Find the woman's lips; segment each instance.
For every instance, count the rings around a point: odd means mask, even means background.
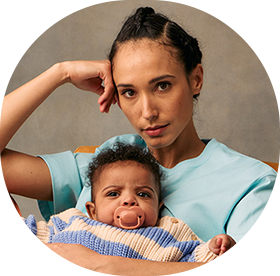
[[[147,135],[152,137],[156,137],[160,135],[165,131],[169,124],[165,124],[167,125],[158,125],[153,127],[149,127],[145,129],[142,130],[147,134]]]

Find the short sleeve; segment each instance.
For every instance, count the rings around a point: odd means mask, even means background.
[[[84,158],[78,157],[85,162],[80,161],[81,164],[78,164],[77,155],[72,153],[71,151],[50,155],[38,156],[45,161],[49,168],[51,175],[52,180],[53,198],[53,202],[45,201],[38,200],[38,205],[42,214],[42,215],[47,222],[52,214],[56,214],[70,208],[75,207],[80,194],[83,188],[84,184],[84,180],[81,174],[81,168],[84,164],[82,163],[88,164],[89,157],[93,154],[83,154]]]
[[[279,177],[275,175],[270,175],[256,181],[256,185],[251,187],[251,190],[242,198],[240,200],[234,208],[228,221],[226,232],[235,239],[240,249],[241,258],[244,258],[257,256],[269,258],[280,264],[280,231],[279,224],[280,192]]]

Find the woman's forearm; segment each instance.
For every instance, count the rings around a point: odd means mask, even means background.
[[[60,85],[67,81],[67,75],[64,71],[64,64],[56,64],[40,75],[9,94],[4,98],[1,115],[0,128],[0,137],[1,163],[6,185],[9,192],[20,195],[45,200],[52,200],[52,185],[50,173],[46,164],[42,159],[17,152],[5,149],[10,140],[21,126],[41,103]]]
[[[46,164],[42,159],[11,150],[5,149],[10,140],[21,126],[28,118],[45,100],[57,87],[67,82],[71,83],[81,90],[89,91],[99,95],[100,107],[100,112],[108,112],[111,104],[114,102],[114,86],[111,75],[111,66],[110,61],[68,61],[54,65],[39,76],[7,95],[4,99],[2,109],[0,125],[0,137],[1,163],[6,184],[10,193],[45,200],[52,200],[52,184],[50,172]],[[105,88],[101,84],[104,80]]]
[[[120,257],[107,256],[101,255],[81,245],[75,244],[67,244],[55,243],[53,244],[43,244],[41,247],[42,254],[36,255],[36,262],[44,264],[40,268],[41,274],[54,275],[84,275],[93,276],[97,275],[116,276],[150,276],[168,276],[172,275],[189,276],[262,276],[279,276],[280,270],[278,264],[270,259],[258,257],[248,258],[241,261],[241,267],[236,267],[233,262],[221,263],[193,263],[171,262],[161,262],[141,260],[131,259]],[[31,270],[34,274],[36,271],[36,265]]]
[[[1,115],[0,134],[0,146],[1,152],[3,151],[10,140],[17,131],[21,126],[34,111],[56,88],[66,82],[67,78],[67,74],[64,70],[64,64],[56,64],[50,68],[39,76],[20,87],[6,96],[4,98]]]
[[[81,90],[90,91],[99,95],[100,112],[108,112],[112,103],[115,103],[114,96],[115,90],[111,74],[111,63],[107,60],[103,61],[73,61],[56,64],[37,77],[9,94],[5,97],[3,102],[0,126],[0,146],[1,152],[3,151],[10,140],[20,127],[41,103],[59,86],[67,82],[71,83]],[[104,80],[105,89],[102,84]]]

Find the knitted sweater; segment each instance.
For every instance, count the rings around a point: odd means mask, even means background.
[[[210,242],[205,243],[197,237],[194,233],[183,221],[167,216],[160,219],[156,227],[150,227],[128,230],[115,227],[93,220],[89,218],[77,209],[73,208],[51,217],[48,223],[44,221],[36,222],[35,217],[31,214],[27,219],[23,219],[31,231],[44,243],[57,243],[80,244],[89,248],[100,254],[106,255],[119,256],[137,259],[160,261],[187,262],[207,262],[216,258],[216,255],[209,250],[208,243]]]

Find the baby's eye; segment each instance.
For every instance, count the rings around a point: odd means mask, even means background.
[[[119,193],[117,192],[111,191],[113,192],[110,192],[106,195],[109,197],[115,197],[119,196]]]
[[[166,82],[164,82],[159,84],[158,85],[158,89],[159,91],[163,91],[167,90],[170,86],[170,83]]]
[[[140,192],[139,191],[138,196],[143,197],[151,197],[148,193],[144,192]]]

